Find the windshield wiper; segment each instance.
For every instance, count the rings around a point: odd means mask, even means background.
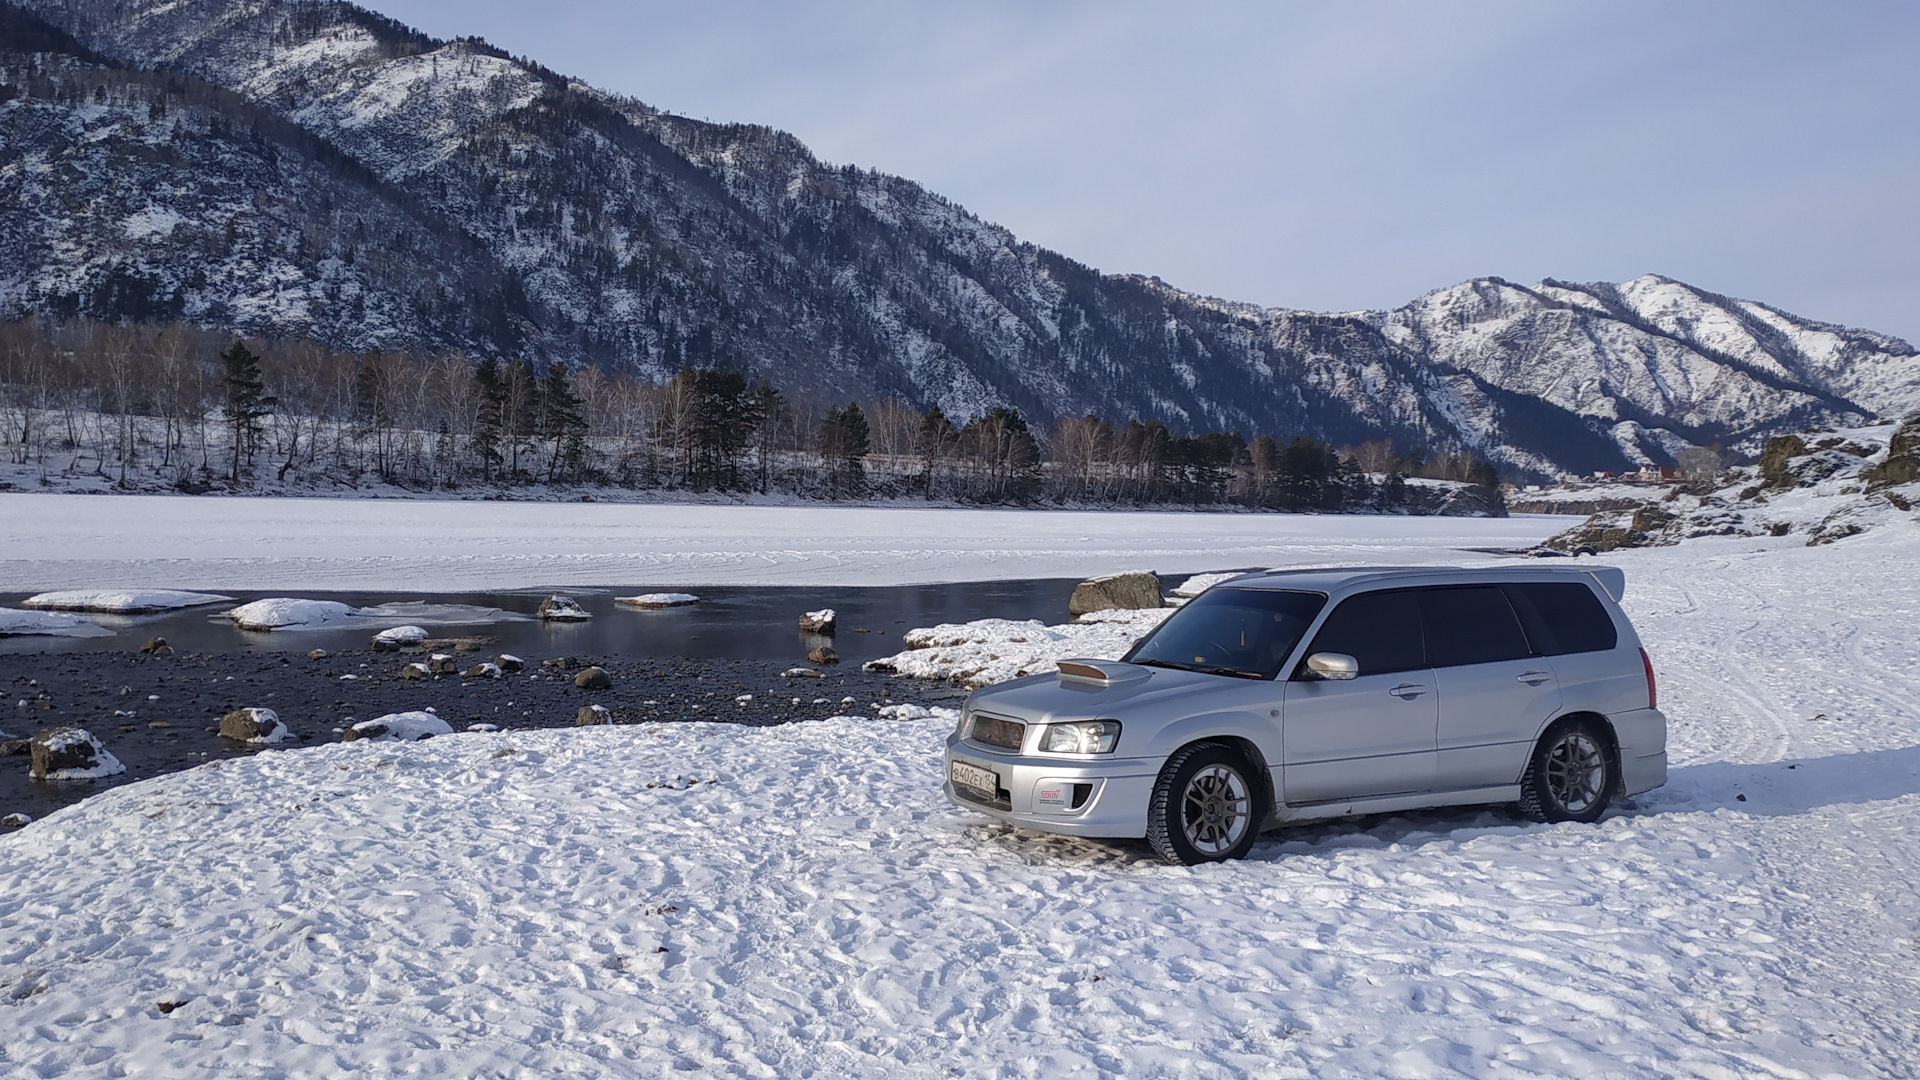
[[[1200,670],[1190,666],[1171,661],[1156,659],[1142,659],[1129,662],[1139,666],[1163,667],[1174,670],[1189,671]]]
[[[1256,680],[1260,680],[1265,678],[1264,674],[1227,667],[1216,666],[1212,667],[1202,667],[1188,669],[1202,673],[1237,677]]]

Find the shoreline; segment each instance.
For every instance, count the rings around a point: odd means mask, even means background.
[[[857,665],[813,666],[819,678],[784,678],[792,663],[782,660],[705,660],[676,657],[524,656],[526,671],[495,679],[445,675],[426,681],[400,678],[400,669],[427,656],[416,648],[395,653],[343,650],[315,660],[296,652],[182,653],[161,657],[131,651],[22,654],[6,657],[6,707],[0,710],[0,731],[21,741],[50,726],[75,726],[91,731],[126,767],[126,772],[100,780],[42,781],[30,779],[26,755],[0,756],[0,816],[23,813],[36,820],[100,792],[221,759],[293,750],[341,741],[340,729],[389,713],[432,709],[459,733],[475,722],[497,724],[500,730],[574,727],[581,706],[605,705],[616,724],[701,721],[770,726],[851,714],[870,716],[878,705],[956,703],[967,691],[950,685],[864,673]],[[290,730],[288,740],[271,746],[238,743],[218,736],[220,717],[243,706],[272,708]],[[604,668],[614,681],[611,690],[578,690],[572,676],[590,664]],[[491,650],[454,653],[462,669],[493,658]]]

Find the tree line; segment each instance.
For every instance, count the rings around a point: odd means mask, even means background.
[[[1232,506],[1302,512],[1505,512],[1494,468],[1467,450],[1400,450],[1384,440],[1337,448],[1308,436],[1177,433],[1156,420],[1063,417],[1041,427],[1004,405],[959,418],[901,400],[816,402],[724,368],[686,367],[662,382],[585,367],[453,354],[348,353],[305,341],[242,340],[184,325],[136,326],[31,320],[0,324],[0,441],[12,465],[33,468],[43,481],[89,475],[126,489],[253,490],[282,484],[317,489],[383,484],[415,491],[543,492],[589,486],[849,499],[906,498],[1021,505]]]

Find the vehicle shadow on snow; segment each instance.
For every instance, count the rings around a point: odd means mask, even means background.
[[[1891,800],[1920,793],[1920,746],[1753,764],[1711,762],[1672,768],[1667,785],[1615,804],[1606,818],[1653,819],[1663,815],[1723,809],[1760,816],[1794,816],[1826,807]],[[1329,820],[1282,827],[1263,834],[1248,855],[1249,861],[1271,861],[1330,848],[1415,847],[1434,842],[1457,843],[1477,836],[1563,827],[1526,821],[1513,807],[1482,805]],[[998,823],[970,824],[968,833],[1026,862],[1094,871],[1160,863],[1158,857],[1143,840],[1097,840],[1029,831]]]

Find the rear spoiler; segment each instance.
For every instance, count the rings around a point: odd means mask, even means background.
[[[1614,602],[1620,603],[1624,594],[1625,576],[1623,569],[1615,567],[1596,567],[1586,572]]]

